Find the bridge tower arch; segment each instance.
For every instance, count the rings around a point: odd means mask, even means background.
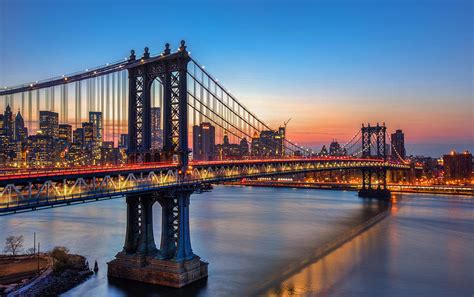
[[[391,193],[387,188],[387,170],[385,164],[387,160],[386,143],[386,129],[385,122],[381,125],[371,126],[370,123],[366,126],[362,125],[361,131],[362,147],[362,158],[376,158],[384,161],[383,165],[375,169],[373,168],[362,168],[362,187],[359,192],[359,196],[363,197],[387,199],[390,198]],[[376,185],[374,186],[372,182],[374,175],[376,178]],[[374,145],[374,151],[371,150]]]
[[[171,53],[170,46],[167,42],[161,56],[150,58],[149,48],[145,47],[142,58],[138,59],[132,49],[129,59],[128,71],[129,79],[129,114],[128,129],[129,133],[128,154],[130,163],[155,161],[160,160],[170,161],[176,156],[182,173],[186,173],[189,152],[188,143],[187,66],[190,59],[189,54],[186,49],[185,41],[183,39],[177,52]],[[152,84],[155,79],[159,80],[163,87],[163,150],[160,156],[154,156],[151,152],[151,90]]]

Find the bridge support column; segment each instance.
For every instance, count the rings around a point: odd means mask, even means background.
[[[374,173],[371,169],[362,169],[362,187],[358,193],[359,197],[368,198],[374,198],[382,200],[389,200],[391,196],[391,192],[387,189],[386,182],[386,168],[377,169],[375,173],[377,178],[377,185],[375,188],[372,184],[372,177]]]
[[[195,255],[192,251],[190,239],[189,218],[189,199],[193,189],[171,189],[147,194],[146,198],[133,196],[127,198],[127,227],[125,243],[123,251],[118,253],[115,259],[108,263],[108,276],[122,278],[178,288],[208,276],[208,263],[201,260],[199,256]],[[159,202],[162,208],[162,232],[160,250],[156,249],[153,236],[152,213],[152,206],[155,201]]]

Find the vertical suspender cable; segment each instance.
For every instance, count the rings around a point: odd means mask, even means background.
[[[53,87],[55,86],[51,87],[51,111],[55,111],[55,87]]]
[[[115,119],[115,109],[116,93],[115,95],[116,89],[115,78],[116,74],[114,73],[111,74],[112,80],[112,92],[111,96],[112,102],[111,106],[112,112],[112,140],[114,144],[115,142],[115,124],[116,126]]]

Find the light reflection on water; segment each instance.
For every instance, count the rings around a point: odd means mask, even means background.
[[[274,286],[266,292],[266,296],[438,296],[471,296],[474,290],[474,201],[470,199],[461,199],[454,197],[398,195],[390,216],[380,223],[347,243],[335,251]]]
[[[106,276],[106,262],[112,259],[123,246],[125,227],[125,202],[120,199],[1,217],[0,240],[11,234],[22,234],[27,236],[26,245],[32,245],[32,232],[36,232],[43,248],[50,249],[57,244],[69,247],[71,251],[85,255],[90,262],[98,259],[100,272],[91,279],[64,295],[71,296],[247,296],[268,290],[268,295],[288,296],[293,292],[308,294],[333,293],[338,296],[357,295],[350,288],[359,288],[363,296],[377,295],[379,285],[372,291],[363,290],[373,282],[367,278],[373,278],[384,285],[404,270],[407,254],[416,252],[409,247],[415,243],[415,249],[423,249],[433,243],[419,244],[416,240],[424,236],[431,238],[426,225],[417,225],[423,217],[431,221],[433,232],[439,228],[436,222],[438,218],[447,223],[452,216],[464,217],[471,229],[473,223],[471,204],[471,216],[466,218],[466,211],[457,204],[435,208],[438,200],[399,199],[396,212],[392,208],[392,216],[336,251],[285,280],[280,279],[285,272],[299,270],[302,262],[311,261],[314,249],[335,238],[340,234],[378,214],[384,208],[380,204],[368,202],[357,197],[355,192],[348,192],[299,189],[236,187],[217,187],[211,192],[191,197],[191,238],[194,252],[209,262],[209,279],[179,290],[163,288],[126,281],[108,280]],[[443,254],[456,264],[443,266],[453,270],[459,261],[462,273],[473,272],[465,269],[465,263],[472,263],[472,258],[462,246],[472,244],[472,232],[465,232],[466,225],[450,225],[453,232],[462,232],[465,237],[453,239],[451,233],[447,231],[437,239],[439,245],[448,245],[444,242],[450,238],[449,249],[439,249],[437,258],[443,258]],[[159,244],[161,215],[159,205],[154,206],[155,241]],[[407,288],[417,283],[416,278],[407,282]],[[467,280],[454,271],[450,275]],[[415,269],[416,275],[424,273]],[[377,268],[378,273],[370,273]],[[411,221],[416,215],[415,224]]]

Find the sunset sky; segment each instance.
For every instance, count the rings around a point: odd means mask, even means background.
[[[152,53],[161,52],[166,41],[175,49],[184,38],[193,56],[255,113],[275,127],[290,118],[288,133],[291,139],[319,150],[322,144],[336,138],[344,144],[364,122],[385,122],[390,132],[401,128],[405,133],[408,154],[439,155],[451,149],[474,150],[473,56],[474,24],[474,8],[471,0],[327,1],[210,1],[193,4],[189,1],[151,2],[136,3],[113,1],[42,1],[0,0],[0,86],[7,86],[55,76],[122,59],[134,48],[139,55],[147,45]]]

